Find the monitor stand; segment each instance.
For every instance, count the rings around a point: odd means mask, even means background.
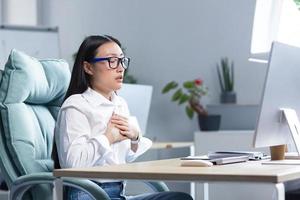
[[[286,119],[286,121],[288,124],[289,129],[292,135],[292,138],[296,147],[296,149],[299,157],[300,155],[300,123],[296,112],[294,109],[286,108],[281,108],[283,109],[279,109],[282,111],[281,118],[283,118],[282,121],[283,124],[283,120]]]
[[[262,164],[281,164],[294,165],[292,164],[300,165],[300,123],[296,112],[294,109],[286,108],[281,108],[280,122],[283,123],[287,122],[290,131],[292,135],[293,140],[296,147],[297,152],[293,154],[296,157],[290,156],[292,155],[286,157],[285,159],[285,155],[286,145],[271,146],[270,148],[271,152],[271,161],[265,162]]]

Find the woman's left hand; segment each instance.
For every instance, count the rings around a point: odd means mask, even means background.
[[[129,121],[128,123],[128,118],[121,116],[122,115],[113,114],[112,118],[111,119],[111,123],[115,124],[115,127],[119,129],[121,134],[132,140],[137,140],[139,134],[138,130],[134,127],[130,126]]]

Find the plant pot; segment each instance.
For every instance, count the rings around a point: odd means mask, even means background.
[[[236,93],[234,92],[223,92],[220,97],[221,101],[221,103],[236,103],[236,98],[237,100],[236,96]]]
[[[221,115],[207,115],[209,116],[198,115],[198,119],[199,125],[200,130],[205,131],[214,131],[219,130],[220,126],[221,119]]]

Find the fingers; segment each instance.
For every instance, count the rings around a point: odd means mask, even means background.
[[[114,124],[126,126],[129,126],[129,123],[125,121],[115,120],[113,119],[109,121],[113,124]]]
[[[131,139],[136,138],[135,134],[133,132],[129,131],[121,131],[120,129],[120,134],[124,136],[129,139]]]
[[[129,138],[130,134],[131,135],[129,131],[121,131],[120,129],[120,134],[127,138]]]
[[[111,119],[111,123],[120,125],[129,126],[129,123],[126,121],[119,120]]]
[[[115,124],[115,127],[122,131],[129,131],[129,127],[125,125],[123,125]]]
[[[116,120],[120,120],[126,122],[128,121],[128,118],[125,117],[117,114],[113,114],[111,118],[112,119]]]
[[[129,125],[128,121],[126,117],[121,117],[123,116],[117,115],[116,114],[112,116],[110,121],[112,121],[110,122],[117,126],[118,124],[118,128],[122,129],[123,130],[127,130],[129,126]]]

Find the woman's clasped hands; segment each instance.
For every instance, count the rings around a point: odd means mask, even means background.
[[[131,125],[130,124],[128,118],[117,114],[113,114],[108,123],[107,129],[105,134],[111,144],[122,141],[122,140],[129,139],[133,141],[138,139],[139,135],[138,129]]]

